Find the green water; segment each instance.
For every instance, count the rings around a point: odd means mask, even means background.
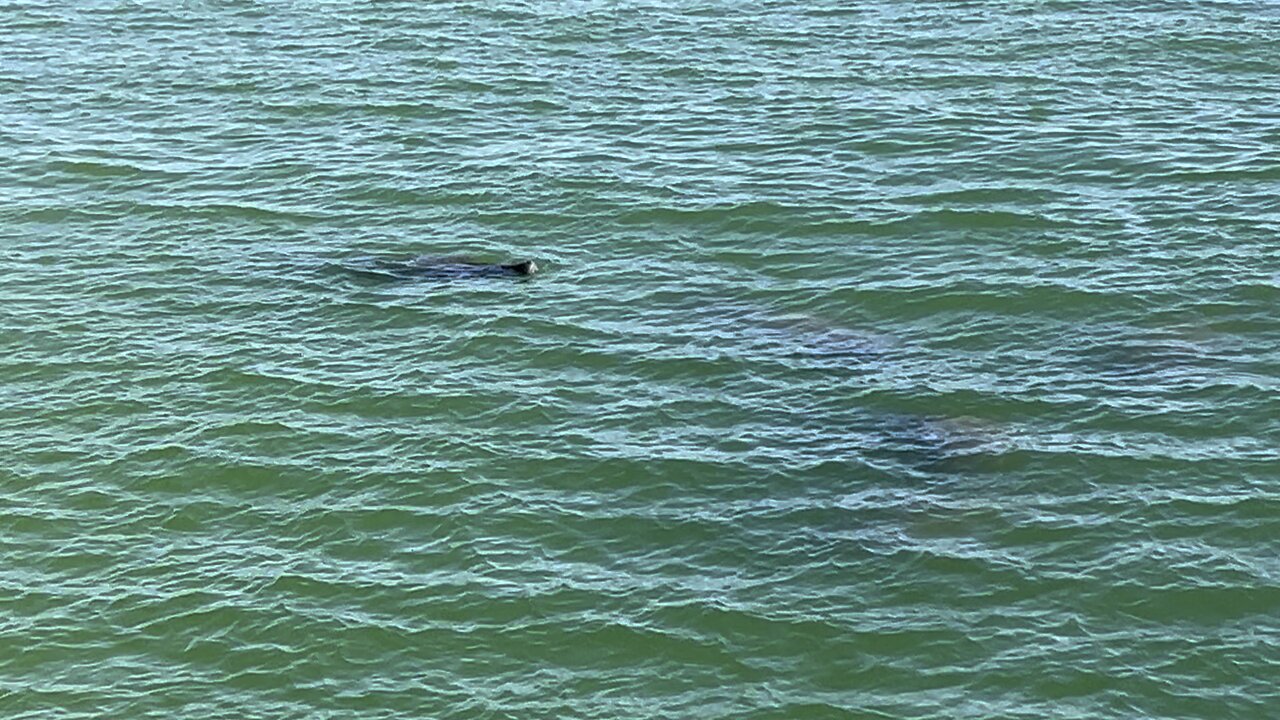
[[[334,2],[0,3],[0,718],[960,718],[1273,718],[1280,709],[1280,5],[1260,2]],[[529,279],[379,281],[350,272],[362,262],[462,252],[493,260],[534,257],[545,271]]]

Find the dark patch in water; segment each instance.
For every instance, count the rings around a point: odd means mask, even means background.
[[[467,256],[429,256],[425,255],[406,260],[391,260],[379,258],[367,258],[341,266],[353,275],[370,279],[385,280],[414,280],[418,279],[445,280],[508,277],[528,277],[538,272],[538,265],[530,260],[496,263],[480,261]]]

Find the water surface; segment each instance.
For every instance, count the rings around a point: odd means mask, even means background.
[[[1276,713],[1280,636],[1280,319],[1280,10],[1256,2],[713,2],[356,2],[6,3],[0,5],[0,581],[0,714],[7,718],[933,718],[1268,717]],[[357,260],[462,252],[493,260],[534,257],[545,271],[528,281],[372,282],[346,271]]]

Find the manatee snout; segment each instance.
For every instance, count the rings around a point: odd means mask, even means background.
[[[539,269],[535,261],[531,260],[524,260],[507,264],[502,267],[509,269],[515,273],[521,275],[534,275]]]

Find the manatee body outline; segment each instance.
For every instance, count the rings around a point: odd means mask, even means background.
[[[369,259],[355,265],[350,265],[346,268],[356,274],[383,279],[437,279],[442,280],[512,276],[517,278],[530,276],[540,271],[537,263],[530,259],[501,263],[484,262],[468,256],[445,256],[423,255],[407,260]]]

